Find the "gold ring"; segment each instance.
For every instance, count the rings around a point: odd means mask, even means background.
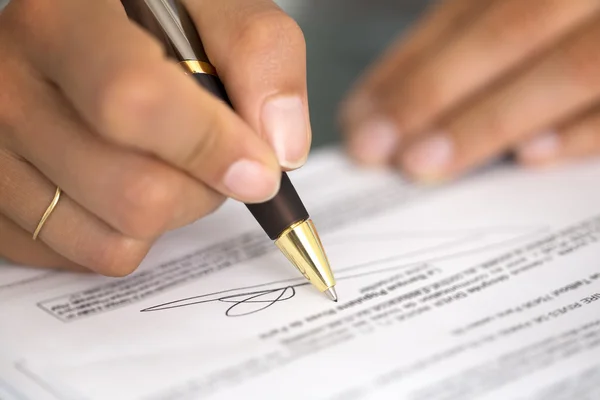
[[[34,233],[33,234],[33,238],[34,242],[36,240],[39,233],[46,221],[54,209],[59,200],[61,195],[61,191],[60,187],[57,187],[54,197],[51,203],[46,210],[41,219]]]

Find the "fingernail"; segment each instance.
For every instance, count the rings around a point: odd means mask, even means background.
[[[518,157],[526,161],[540,161],[552,159],[557,155],[560,147],[560,141],[558,135],[554,132],[547,132],[536,136],[520,145],[517,149]]]
[[[350,135],[350,140],[349,147],[351,154],[361,161],[370,164],[379,164],[387,162],[396,151],[399,140],[399,134],[395,125],[391,122],[382,118],[376,118],[363,123],[355,130]]]
[[[292,169],[300,167],[305,161],[309,148],[309,128],[302,100],[298,97],[276,97],[268,100],[263,107],[262,114],[262,123],[269,140],[275,151],[280,165],[283,167]]]
[[[404,163],[407,169],[425,179],[433,179],[437,176],[442,175],[452,160],[454,153],[453,143],[445,134],[436,134],[411,147],[404,157]]]
[[[261,164],[255,161],[243,159],[236,162],[229,167],[223,179],[223,183],[228,190],[235,196],[243,199],[248,202],[260,201],[264,201],[274,196],[278,192],[280,179],[274,171],[271,171]]]

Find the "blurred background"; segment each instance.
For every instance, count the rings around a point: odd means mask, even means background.
[[[308,81],[309,98],[313,133],[313,148],[337,141],[340,133],[337,129],[335,118],[339,103],[354,82],[365,68],[412,23],[417,19],[434,0],[274,0],[298,22],[304,33],[307,45]]]

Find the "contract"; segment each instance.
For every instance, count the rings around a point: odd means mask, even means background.
[[[124,279],[0,265],[0,399],[52,400],[307,399],[316,400],[402,399],[413,400],[503,399],[563,400],[600,399],[600,162],[587,162],[537,170],[524,170],[509,164],[497,164],[443,187],[422,187],[409,183],[396,172],[360,169],[348,161],[336,147],[315,152],[305,167],[290,175],[319,230],[337,280],[338,303],[333,303],[313,288],[268,239],[243,205],[230,201],[206,219],[161,237],[137,271]]]

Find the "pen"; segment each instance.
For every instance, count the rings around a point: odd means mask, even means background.
[[[314,287],[326,294],[332,301],[337,301],[334,277],[317,231],[305,207],[286,173],[282,172],[280,190],[271,200],[258,204],[245,204],[248,209],[268,236],[286,257]],[[206,54],[197,30],[184,5],[178,0],[121,0],[128,17],[144,28],[163,44],[167,54],[178,62],[184,72],[194,78],[197,83],[233,108],[225,89],[214,67]]]

